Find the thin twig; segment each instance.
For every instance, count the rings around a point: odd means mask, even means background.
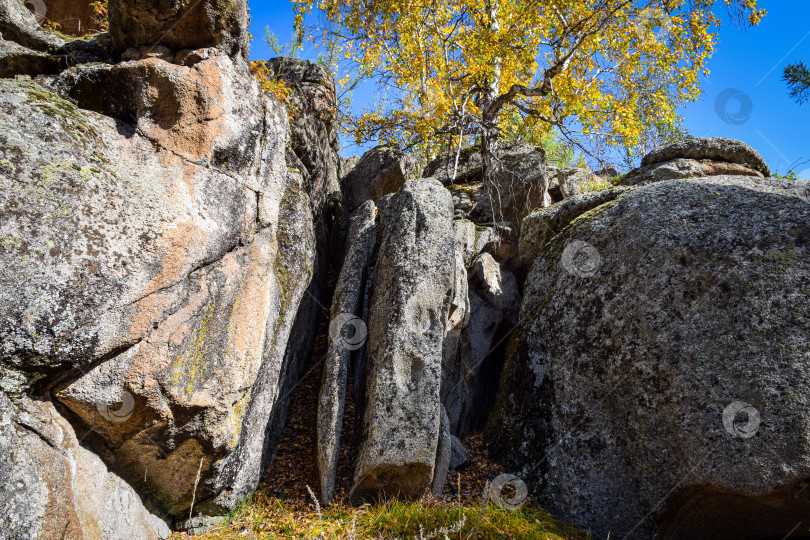
[[[195,503],[196,497],[196,492],[201,475],[201,471],[203,463],[204,457],[202,457],[200,463],[194,486],[189,516],[189,520],[191,520],[193,515],[193,507]]]

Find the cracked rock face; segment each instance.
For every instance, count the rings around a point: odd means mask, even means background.
[[[0,530],[9,538],[69,538],[73,539],[128,538],[135,540],[167,539],[171,531],[164,521],[144,508],[138,495],[125,481],[110,472],[98,456],[80,445],[80,441],[69,422],[59,414],[51,403],[23,398],[14,403],[0,392],[0,475]]]
[[[134,126],[79,108],[31,83],[0,81],[0,114],[9,128],[0,133],[2,209],[0,264],[0,312],[5,323],[0,331],[0,363],[4,392],[51,391],[93,434],[89,440],[93,448],[114,460],[112,469],[167,511],[180,512],[189,507],[198,469],[202,476],[196,495],[198,508],[216,512],[232,507],[256,485],[267,458],[263,433],[275,402],[288,335],[302,294],[312,275],[314,244],[310,206],[300,176],[287,172],[285,161],[287,112],[276,102],[264,98],[251,78],[242,79],[238,100],[227,83],[242,77],[226,56],[216,56],[193,69],[148,59],[120,69],[143,69],[156,88],[173,89],[192,107],[179,106],[174,117],[161,114],[163,103],[145,89]],[[194,109],[195,92],[223,92],[209,101],[220,111]],[[161,86],[161,70],[185,76]],[[237,114],[241,125],[256,126],[245,134],[236,129]]]
[[[559,213],[546,221],[554,232],[537,242],[536,258],[526,282],[518,339],[513,344],[500,397],[485,436],[493,454],[528,482],[546,509],[570,516],[599,536],[638,538],[743,539],[780,538],[810,514],[810,500],[803,491],[810,476],[810,295],[810,205],[791,182],[747,176],[719,176],[659,182],[623,191],[582,215]],[[524,237],[532,233],[524,221]]]

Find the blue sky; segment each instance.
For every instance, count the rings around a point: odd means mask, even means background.
[[[686,105],[682,110],[686,127],[693,136],[722,136],[743,140],[759,151],[774,171],[784,174],[792,164],[803,178],[810,178],[810,103],[800,106],[789,99],[781,74],[786,64],[800,60],[810,63],[810,1],[760,0],[760,5],[769,12],[758,27],[742,30],[727,23],[720,29],[717,49],[708,66],[712,73],[702,81],[703,95],[695,102]],[[284,42],[291,36],[293,25],[292,7],[284,0],[250,3],[252,19],[251,32],[255,36],[250,57],[257,59],[275,56],[263,40],[267,26]],[[315,59],[317,51],[305,49],[304,58]],[[347,156],[358,152],[357,148],[347,147],[342,153]],[[361,93],[355,95],[355,105],[361,105],[365,94]]]

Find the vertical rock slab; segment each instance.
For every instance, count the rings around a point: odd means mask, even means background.
[[[351,498],[357,501],[399,495],[418,498],[429,488],[433,479],[439,437],[441,412],[440,397],[442,347],[453,284],[454,254],[453,210],[450,194],[436,179],[409,180],[384,206],[382,218],[382,237],[369,315],[367,369],[367,400]]]
[[[465,243],[463,238],[459,238],[459,225],[470,224],[470,230],[473,242],[475,231],[473,222],[463,221],[454,224],[455,237],[454,254],[454,285],[447,317],[443,347],[441,401],[446,409],[445,415],[452,414],[455,419],[460,413],[460,402],[456,397],[459,382],[464,376],[464,367],[460,358],[461,348],[461,339],[466,327],[470,322],[470,298],[468,288],[468,277],[464,257]],[[452,424],[448,419],[448,430]]]
[[[442,496],[448,473],[452,456],[453,442],[450,432],[450,426],[448,417],[444,407],[441,407],[439,443],[438,441],[436,460],[433,479],[431,486],[431,493],[434,498],[438,499]]]
[[[321,502],[330,502],[334,495],[336,470],[340,449],[341,432],[347,386],[348,367],[352,353],[364,345],[366,336],[366,326],[360,318],[368,269],[372,263],[377,240],[375,221],[376,207],[373,202],[368,201],[353,213],[350,220],[349,243],[345,260],[338,279],[331,309],[330,340],[325,362],[318,406],[317,437],[317,466],[319,478]]]

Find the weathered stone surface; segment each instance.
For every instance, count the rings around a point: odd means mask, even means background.
[[[550,207],[537,210],[525,218],[522,223],[519,244],[519,257],[521,265],[524,271],[528,271],[536,258],[547,243],[576,218],[595,208],[614,200],[620,195],[632,188],[621,187],[581,195],[569,198]]]
[[[481,183],[475,184],[453,185],[447,186],[451,193],[454,209],[454,219],[459,220],[471,221],[478,223],[488,223],[492,221],[492,217],[488,199]]]
[[[549,180],[546,171],[545,153],[535,150],[527,152],[510,152],[501,157],[503,170],[497,176],[495,180],[496,188],[494,193],[490,194],[493,222],[507,222],[517,228],[524,218],[534,209],[548,206],[550,200],[548,192]]]
[[[463,371],[464,367],[460,356],[461,352],[460,342],[464,330],[470,322],[470,305],[468,285],[468,277],[462,249],[456,237],[454,256],[454,268],[453,289],[445,329],[445,335],[442,350],[442,367],[441,374],[442,378],[440,395],[445,415],[449,412],[455,417],[458,413],[461,403],[456,403],[457,397],[455,392],[458,381],[464,377]],[[454,229],[458,235],[458,225],[472,222],[454,222]],[[452,430],[453,424],[448,423],[448,431]]]
[[[55,85],[58,93],[74,102],[78,107],[113,117],[133,126],[139,134],[188,161],[203,166],[211,165],[217,170],[234,176],[233,182],[250,182],[250,176],[245,180],[238,177],[241,171],[258,164],[256,143],[263,128],[262,98],[256,82],[244,65],[216,50],[191,67],[177,65],[155,58],[112,65],[105,64],[77,66],[62,73]],[[256,190],[256,185],[247,186]]]
[[[4,391],[15,393],[49,390],[86,425],[95,429],[90,446],[113,460],[110,465],[140,492],[174,513],[187,509],[202,461],[197,509],[203,511],[234,507],[256,484],[268,457],[264,433],[277,398],[287,338],[301,298],[312,274],[314,250],[310,205],[300,177],[287,172],[284,156],[287,113],[277,102],[264,100],[252,79],[211,87],[210,92],[223,92],[218,111],[192,108],[193,92],[180,110],[183,126],[161,121],[163,103],[149,97],[136,127],[76,107],[34,85],[0,82],[0,113],[9,129],[0,134],[4,221],[0,225],[2,235],[0,309],[5,323],[0,331]],[[230,70],[228,56],[216,54],[205,68],[214,81],[237,81],[239,69]],[[125,422],[103,422],[98,408],[120,400],[134,406]],[[153,59],[136,63],[159,80],[161,69],[194,77],[192,70]],[[207,164],[210,156],[231,155],[227,162]],[[189,85],[202,91],[206,78]],[[235,88],[243,92],[238,99],[227,93]],[[245,133],[245,124],[257,128]]]
[[[385,195],[396,192],[409,178],[413,177],[415,164],[412,158],[397,148],[380,146],[367,151],[349,173],[340,180],[341,189],[344,197],[344,203],[350,212],[354,210],[369,199],[376,202]]]
[[[495,222],[510,222],[513,226],[518,227],[522,219],[534,209],[550,205],[552,201],[549,191],[551,179],[547,172],[544,152],[532,146],[523,144],[504,146],[499,153],[502,170],[495,176],[493,189],[486,189],[484,182],[483,167],[479,152],[474,148],[463,151],[459,166],[461,171],[455,182],[451,182],[455,156],[441,157],[428,165],[423,175],[438,174],[439,180],[448,185],[452,184],[451,189],[454,205],[454,218],[459,219],[467,219],[479,224],[491,224]]]
[[[563,198],[569,198],[581,194],[583,185],[592,180],[594,175],[588,169],[575,167],[573,168],[560,170],[557,174],[557,177]]]
[[[453,284],[454,248],[451,196],[436,179],[410,180],[384,205],[382,219],[382,236],[368,321],[367,366],[367,403],[363,418],[363,428],[351,496],[353,500],[365,500],[398,494],[419,498],[429,487],[433,479],[440,425],[440,394],[442,347]]]
[[[446,360],[443,372],[442,397],[450,422],[450,430],[453,435],[463,437],[479,426],[485,421],[494,401],[506,346],[506,339],[516,325],[521,300],[516,277],[496,262],[490,254],[485,253],[477,256],[468,271],[468,287],[467,320],[461,332],[453,364]],[[450,355],[445,351],[446,358]]]
[[[349,173],[357,164],[360,160],[362,156],[352,156],[348,158],[341,158],[341,163],[339,176],[341,178]]]
[[[709,138],[695,138],[685,139],[673,144],[655,149],[644,157],[641,163],[642,167],[664,162],[679,158],[685,158],[695,160],[708,160],[718,162],[724,162],[742,165],[760,173],[765,177],[770,176],[770,171],[766,163],[759,153],[748,145],[740,141],[734,139],[715,137]]]
[[[469,265],[476,254],[476,228],[473,222],[466,220],[456,220],[454,224],[455,248],[457,252],[461,254],[465,269]]]
[[[64,41],[53,33],[42,28],[38,23],[37,16],[25,6],[21,0],[6,0],[0,4],[0,39],[13,41],[27,48],[45,52],[55,52],[64,45]],[[44,18],[45,13],[39,13]]]
[[[30,49],[11,41],[0,40],[0,78],[12,78],[19,75],[35,76],[45,74],[57,74],[64,68],[62,59],[50,54]]]
[[[37,24],[37,18],[18,0],[7,0],[0,5],[0,78],[12,78],[16,76],[24,76],[53,75],[70,66],[82,63],[105,61],[109,55],[110,40],[104,35],[66,41],[52,32],[44,29]],[[38,7],[43,8],[44,4]]]
[[[168,538],[170,531],[166,523],[145,509],[136,492],[121,479],[110,472],[98,456],[81,446],[72,426],[58,413],[51,403],[22,398],[13,403],[0,392],[0,521],[0,530],[6,538],[78,539],[123,538],[150,540]]]
[[[181,0],[177,2],[155,2],[151,0],[109,0],[109,31],[116,49],[120,52],[131,47],[164,45],[173,50],[215,47],[234,57],[239,56],[245,59],[249,56],[249,32],[250,20],[246,0]]]
[[[655,163],[632,170],[622,178],[621,184],[625,186],[643,185],[664,180],[726,175],[753,176],[763,178],[763,174],[742,164],[708,160],[698,160],[682,158],[673,158],[675,159],[659,163]]]
[[[325,207],[329,195],[340,190],[339,182],[341,163],[338,135],[336,127],[337,115],[336,91],[334,81],[327,66],[303,60],[288,58],[276,58],[268,61],[268,65],[284,84],[290,88],[290,105],[295,111],[290,122],[290,142],[287,154],[287,166],[299,169],[304,177],[305,188],[311,199],[313,214],[318,222]]]
[[[228,448],[232,449],[222,461],[215,465],[216,477],[211,483],[211,491],[218,494],[213,501],[211,512],[235,508],[254,490],[270,460],[275,446],[269,444],[265,434],[273,421],[284,423],[288,402],[279,401],[288,397],[298,380],[302,365],[289,365],[295,358],[289,354],[290,348],[299,345],[290,341],[294,327],[301,315],[305,292],[313,277],[317,263],[316,240],[309,200],[301,176],[293,171],[288,171],[284,192],[280,200],[280,208],[276,228],[277,254],[271,271],[269,265],[262,276],[270,274],[275,277],[275,285],[267,288],[278,297],[265,320],[264,334],[252,343],[254,347],[263,342],[262,363],[258,374],[250,389],[251,394],[239,434],[239,441],[234,448],[232,438]],[[247,315],[251,319],[240,328],[231,317],[230,339],[245,339],[246,328],[256,329],[256,312],[263,313],[252,306],[243,313],[241,304],[239,315]],[[228,421],[241,412],[241,403],[236,403],[228,415]],[[254,298],[242,288],[248,298]],[[221,431],[221,425],[215,422],[215,426]],[[234,425],[228,422],[226,429]]]
[[[485,435],[491,454],[526,480],[549,510],[574,518],[599,537],[718,539],[782,538],[810,514],[810,501],[801,493],[810,477],[810,368],[810,300],[806,288],[810,275],[810,206],[789,181],[737,176],[657,182],[622,193],[612,205],[604,205],[575,220],[541,249],[526,283],[519,333],[503,382],[504,389]],[[569,256],[570,246],[583,244],[588,261]]]
[[[434,474],[431,486],[431,493],[434,498],[438,499],[442,497],[443,492],[449,470],[452,451],[452,442],[448,417],[444,407],[440,406],[441,412],[439,434],[439,438],[436,455],[436,463],[434,469]]]
[[[373,261],[377,238],[376,225],[376,207],[373,202],[368,201],[353,213],[350,224],[347,254],[337,282],[331,310],[329,346],[325,361],[318,406],[317,437],[317,465],[320,487],[320,501],[330,502],[334,495],[336,473],[341,441],[341,432],[347,386],[348,371],[352,353],[363,346],[366,336],[366,326],[360,317],[368,271]]]

